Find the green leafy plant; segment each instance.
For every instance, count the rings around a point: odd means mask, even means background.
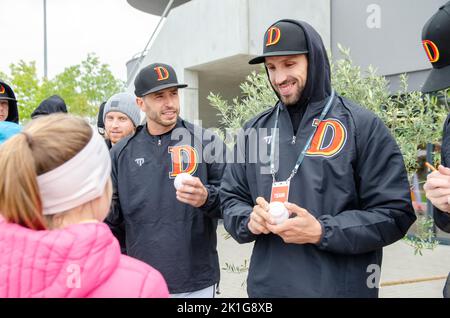
[[[415,223],[416,229],[416,235],[414,236],[409,235],[404,238],[405,242],[412,246],[416,255],[418,254],[422,256],[423,254],[422,249],[428,249],[432,250],[440,243],[436,239],[433,230],[432,232],[433,224],[433,218],[426,216],[419,216]]]
[[[208,100],[212,106],[218,110],[220,118],[219,121],[221,128],[229,129],[235,131],[242,127],[245,122],[265,110],[273,106],[277,100],[276,96],[273,92],[263,68],[259,73],[253,72],[247,77],[246,81],[240,84],[240,88],[242,93],[242,98],[234,98],[231,104],[222,98],[220,94],[211,92],[208,97]]]

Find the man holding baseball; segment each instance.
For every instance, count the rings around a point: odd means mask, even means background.
[[[331,87],[329,62],[320,35],[307,23],[294,20],[280,20],[269,27],[265,33],[263,54],[251,60],[250,64],[263,63],[272,87],[279,100],[276,105],[244,124],[244,131],[254,131],[257,140],[265,140],[270,147],[270,161],[250,162],[255,155],[250,136],[236,145],[235,150],[245,156],[245,162],[227,165],[221,187],[221,199],[225,228],[239,243],[254,242],[247,283],[249,297],[378,297],[377,281],[372,274],[379,277],[382,257],[382,248],[402,238],[415,219],[410,197],[408,179],[400,150],[382,121],[372,113],[339,95]],[[273,202],[283,202],[291,217],[284,221],[282,210]]]
[[[135,134],[122,140],[111,149],[112,158],[113,202],[107,221],[113,229],[124,222],[125,228],[127,254],[150,264],[161,272],[166,280],[172,297],[214,297],[216,285],[219,281],[220,272],[216,245],[217,241],[216,234],[217,222],[221,215],[218,191],[225,164],[221,151],[226,151],[223,142],[215,135],[211,133],[208,139],[204,130],[180,118],[179,90],[188,85],[178,83],[174,69],[169,64],[155,63],[142,69],[135,79],[135,91],[138,106],[146,115],[146,124],[137,128]],[[189,177],[183,179],[180,186],[174,187],[174,179],[181,174]],[[212,148],[217,151],[214,155],[207,150]]]

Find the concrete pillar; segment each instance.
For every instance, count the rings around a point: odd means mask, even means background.
[[[198,72],[184,69],[184,78],[182,82],[188,85],[188,87],[180,90],[180,116],[184,119],[192,123],[193,123],[199,119],[199,83]]]

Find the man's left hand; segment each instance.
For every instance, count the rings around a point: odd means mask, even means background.
[[[267,228],[273,233],[279,235],[285,243],[304,244],[310,243],[315,244],[319,243],[322,235],[322,228],[318,220],[306,210],[294,204],[286,202],[285,205],[291,215],[293,214],[297,215],[288,219],[279,225],[267,224]]]
[[[183,185],[180,189],[176,191],[176,196],[179,201],[190,205],[197,208],[202,206],[206,203],[208,196],[208,192],[206,188],[198,177],[194,177],[190,180],[183,181]]]

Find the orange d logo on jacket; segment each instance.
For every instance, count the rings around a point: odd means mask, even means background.
[[[345,143],[347,136],[347,132],[345,127],[339,120],[335,119],[329,119],[321,121],[318,127],[318,121],[316,118],[313,122],[313,126],[317,127],[317,129],[312,141],[310,147],[306,153],[307,156],[316,156],[331,157],[339,153],[342,149]]]
[[[154,68],[155,72],[156,72],[158,81],[160,81],[165,80],[169,78],[169,73],[167,69],[165,67],[159,66]]]
[[[169,178],[175,178],[179,174],[184,173],[188,173],[193,175],[197,169],[198,165],[198,154],[197,150],[193,147],[188,145],[182,145],[180,146],[172,146],[168,147],[168,151],[171,156],[171,170],[169,173]]]
[[[266,47],[269,46],[274,45],[278,43],[281,37],[281,31],[279,28],[275,27],[270,27],[267,32],[268,36],[267,38]]]

